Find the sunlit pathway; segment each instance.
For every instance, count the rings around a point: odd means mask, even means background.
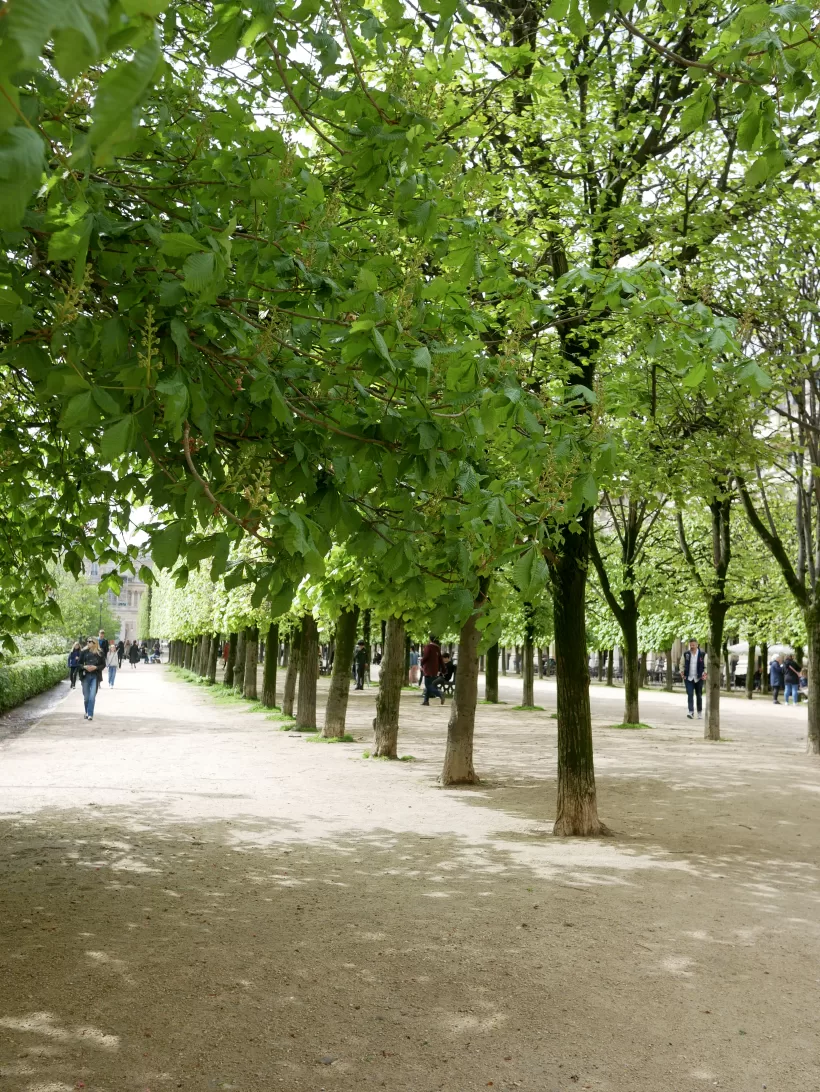
[[[520,680],[502,680],[503,707],[480,706],[476,763],[483,784],[468,791],[436,787],[449,708],[419,708],[417,694],[405,693],[400,751],[414,762],[366,762],[375,693],[351,694],[350,724],[357,744],[327,746],[279,730],[280,724],[177,680],[165,669],[141,665],[101,692],[94,723],[85,723],[78,691],[37,723],[0,743],[0,1088],[15,1092],[159,1092],[166,1089],[314,1092],[371,1088],[418,1090],[528,1089],[538,1092],[722,1089],[803,1092],[820,1086],[816,1015],[820,885],[820,763],[804,756],[805,712],[736,697],[725,701],[723,744],[705,744],[680,695],[642,694],[642,717],[653,731],[611,730],[622,714],[623,692],[592,687],[600,809],[615,836],[602,842],[558,842],[549,836],[555,793],[555,685],[535,683],[540,713],[519,712]]]

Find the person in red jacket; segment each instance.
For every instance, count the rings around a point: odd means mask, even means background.
[[[443,706],[445,700],[444,696],[437,686],[437,679],[442,675],[444,668],[444,662],[442,656],[441,649],[436,636],[431,633],[428,644],[423,647],[421,658],[421,666],[425,691],[421,705],[428,706],[430,697],[439,697]]]

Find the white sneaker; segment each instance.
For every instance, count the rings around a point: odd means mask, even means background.
[[[702,719],[702,714],[700,713],[697,714],[697,719]]]

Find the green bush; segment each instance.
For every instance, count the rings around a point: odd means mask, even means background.
[[[23,660],[47,657],[66,650],[66,656],[71,643],[63,635],[55,633],[36,634],[14,635],[13,640],[18,649],[14,652],[4,648],[2,655],[3,665]]]
[[[0,665],[0,713],[15,707],[26,700],[49,689],[68,676],[67,654],[59,654],[21,660],[11,664]]]

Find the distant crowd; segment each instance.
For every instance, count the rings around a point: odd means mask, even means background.
[[[75,689],[79,677],[84,701],[84,719],[91,721],[94,716],[96,697],[102,686],[104,673],[107,669],[108,689],[113,688],[118,670],[125,660],[134,670],[140,662],[149,663],[160,663],[161,649],[159,640],[149,647],[148,642],[134,640],[111,642],[105,637],[105,632],[101,629],[98,636],[85,638],[76,641],[68,655],[68,665],[70,688]]]

